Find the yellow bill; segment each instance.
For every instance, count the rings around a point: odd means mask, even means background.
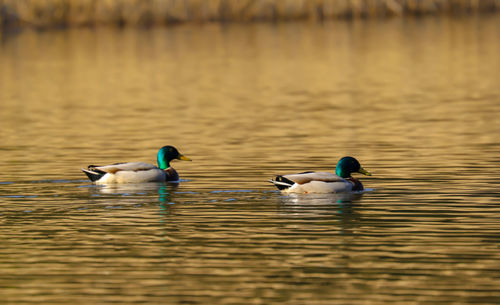
[[[358,172],[365,175],[369,176],[373,175],[371,173],[364,169],[365,168],[360,167],[359,171]]]
[[[183,155],[181,155],[177,158],[180,160],[188,161],[192,161],[192,159],[190,159],[190,158]]]

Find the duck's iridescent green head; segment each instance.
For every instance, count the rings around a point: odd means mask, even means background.
[[[347,156],[340,159],[337,164],[335,172],[337,176],[339,176],[343,178],[347,178],[351,176],[351,173],[357,172],[371,177],[371,173],[362,168],[360,164],[355,158]]]
[[[164,146],[158,151],[157,158],[158,167],[161,169],[166,169],[170,166],[169,162],[175,159],[181,160],[190,161],[191,161],[191,159],[179,153],[179,152],[175,147],[171,146]]]

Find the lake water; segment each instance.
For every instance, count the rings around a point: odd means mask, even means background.
[[[0,294],[1,304],[480,304],[500,303],[500,19],[497,15],[456,19],[438,18],[354,22],[216,25],[183,25],[169,28],[131,29],[106,28],[41,31],[28,30],[3,36],[0,43]],[[276,174],[310,170],[333,171],[339,157],[354,155],[373,176],[360,178],[372,191],[356,196],[313,195],[282,195],[267,181]],[[174,163],[183,180],[180,185],[149,184],[99,187],[91,184],[79,169],[88,165],[130,161],[155,162],[157,149],[170,143],[194,161]]]

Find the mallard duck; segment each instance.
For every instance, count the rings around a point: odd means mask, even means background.
[[[179,152],[174,146],[164,146],[158,151],[157,158],[158,166],[142,162],[137,162],[119,163],[103,166],[89,165],[87,170],[82,168],[82,170],[91,181],[100,184],[127,183],[160,182],[179,182],[179,176],[176,170],[170,166],[170,161],[175,159],[182,160],[191,161],[191,159],[179,153]]]
[[[340,159],[336,167],[335,174],[327,172],[306,172],[295,174],[283,175],[279,175],[273,180],[268,181],[272,183],[280,190],[287,193],[339,193],[344,192],[359,191],[363,190],[363,185],[359,180],[352,177],[351,173],[357,172],[366,175],[371,176],[371,173],[362,168],[360,164],[355,158],[346,156]]]

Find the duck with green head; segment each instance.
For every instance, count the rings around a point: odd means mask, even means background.
[[[158,167],[152,164],[141,162],[118,163],[110,165],[101,166],[89,165],[87,169],[81,169],[91,181],[100,184],[129,183],[160,182],[170,182],[179,183],[179,176],[176,170],[170,166],[170,162],[175,159],[182,160],[191,161],[191,159],[183,155],[173,146],[164,146],[158,151],[157,158]]]
[[[350,175],[353,173],[359,173],[370,176],[372,174],[362,168],[359,162],[353,157],[346,156],[340,159],[336,167],[335,174],[328,172],[305,172],[296,174],[280,175],[276,176],[274,180],[268,180],[272,183],[280,190],[287,193],[334,193],[358,191],[364,190],[361,182]]]

